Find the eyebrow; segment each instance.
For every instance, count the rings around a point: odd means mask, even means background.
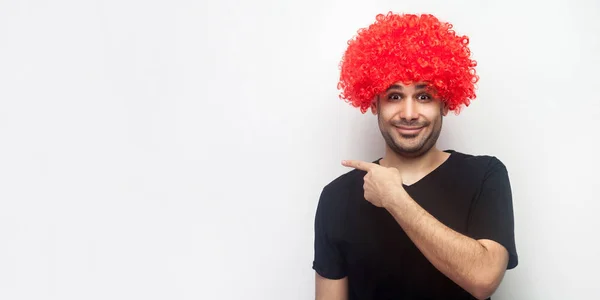
[[[394,84],[393,85],[389,87],[386,91],[387,92],[394,89],[402,90],[403,88],[403,86],[402,85]],[[426,88],[430,85],[423,83],[415,85],[415,89],[417,90],[421,90]]]

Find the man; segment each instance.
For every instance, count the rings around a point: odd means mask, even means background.
[[[457,36],[450,25],[430,15],[400,15],[389,13],[377,16],[375,23],[360,32],[349,44],[341,65],[340,88],[342,92],[340,97],[365,112],[369,109],[377,115],[379,127],[386,143],[385,156],[373,162],[343,161],[343,165],[354,169],[332,181],[322,191],[315,218],[315,255],[313,267],[316,272],[316,298],[320,300],[357,299],[489,299],[501,282],[506,270],[516,267],[518,260],[514,238],[512,196],[507,170],[501,161],[492,156],[470,155],[451,150],[441,151],[436,146],[444,118],[450,110],[458,113],[462,105],[468,106],[475,97],[474,86],[478,79],[474,69],[476,62],[470,59],[467,36]]]

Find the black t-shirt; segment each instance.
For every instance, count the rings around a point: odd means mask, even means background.
[[[348,277],[349,299],[367,300],[372,299],[432,299],[476,299],[435,268],[418,249],[387,210],[375,206],[364,199],[363,178],[367,172],[355,169],[337,178],[323,188],[320,198],[315,219],[315,253],[313,269],[324,278],[335,279]],[[502,244],[509,252],[508,270],[516,267],[518,260],[515,244],[512,196],[507,170],[502,162],[493,156],[475,156],[449,150],[450,157],[436,169],[417,182],[404,188],[415,201],[438,220],[450,228],[474,239],[490,239]]]

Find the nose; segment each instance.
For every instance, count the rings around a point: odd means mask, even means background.
[[[400,114],[400,118],[410,121],[418,119],[417,103],[412,98],[408,98],[403,101],[401,101]]]

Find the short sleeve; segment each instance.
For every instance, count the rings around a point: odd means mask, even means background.
[[[313,268],[320,276],[330,279],[340,279],[345,277],[346,273],[343,256],[338,243],[333,236],[336,224],[339,219],[339,209],[334,208],[335,199],[331,198],[333,196],[326,187],[321,193],[315,217],[314,228],[314,255]]]
[[[487,239],[495,241],[504,246],[507,250],[509,254],[509,260],[507,269],[512,269],[518,265],[518,257],[516,249],[514,233],[514,218],[511,186],[507,170],[504,164],[494,156],[490,162],[484,176],[480,190],[472,205],[469,217],[468,230],[468,235],[475,239]]]

